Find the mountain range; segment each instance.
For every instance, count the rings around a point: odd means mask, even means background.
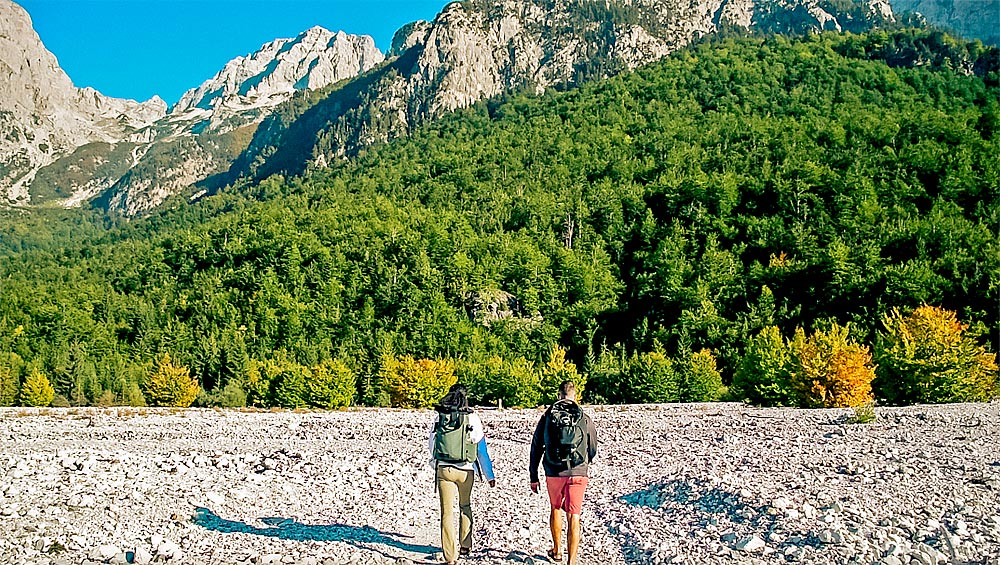
[[[635,0],[615,2],[580,0],[480,0],[450,3],[432,22],[418,21],[399,29],[387,54],[380,53],[372,39],[313,27],[294,38],[274,40],[247,56],[236,58],[205,83],[188,91],[171,109],[158,97],[142,103],[105,97],[92,89],[77,89],[34,31],[28,14],[11,0],[0,0],[0,76],[0,171],[0,198],[13,206],[95,206],[123,216],[143,215],[179,193],[193,199],[229,184],[259,180],[274,174],[295,174],[348,157],[369,146],[407,135],[415,126],[480,101],[515,92],[542,92],[602,78],[652,62],[710,33],[732,29],[798,33],[813,30],[863,31],[895,22],[892,6],[885,0]],[[995,42],[996,26],[982,25],[1000,6],[999,0],[950,0],[946,11],[938,1],[895,0],[898,9],[926,11],[925,17]]]

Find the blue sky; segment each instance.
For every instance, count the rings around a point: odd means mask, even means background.
[[[175,103],[184,91],[197,86],[212,76],[233,58],[253,52],[275,38],[293,37],[317,24],[333,31],[371,35],[381,50],[388,50],[394,32],[404,24],[419,19],[432,20],[448,0],[13,0],[27,10],[42,41],[78,87],[90,86],[109,96],[142,100],[158,95],[170,104]]]

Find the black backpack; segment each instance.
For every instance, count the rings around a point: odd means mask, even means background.
[[[587,462],[588,458],[586,422],[581,407],[571,400],[560,400],[551,406],[547,415],[545,430],[545,458],[548,463],[555,466],[564,466],[568,469],[576,467]]]
[[[456,410],[449,412],[439,412],[438,420],[435,426],[434,448],[433,455],[435,460],[446,463],[470,463],[476,461],[477,453],[477,444],[471,442],[470,434],[471,430],[468,413]]]

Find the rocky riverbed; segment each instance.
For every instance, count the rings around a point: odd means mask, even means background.
[[[0,419],[0,563],[53,565],[90,563],[267,564],[407,564],[439,561],[438,509],[425,447],[431,412],[384,410],[332,412],[267,412],[131,409],[2,409]],[[602,440],[584,508],[583,564],[793,563],[919,565],[950,563],[1000,564],[1000,404],[879,408],[874,423],[848,425],[849,410],[757,409],[735,404],[703,404],[589,408]],[[474,491],[475,548],[467,563],[541,563],[548,544],[546,496],[530,494],[526,468],[530,435],[540,410],[485,410],[481,411],[497,470],[497,489],[478,483]]]

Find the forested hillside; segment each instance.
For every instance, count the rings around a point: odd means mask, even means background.
[[[277,177],[104,232],[91,224],[46,235],[34,216],[5,219],[0,291],[0,390],[0,401],[31,375],[42,374],[71,403],[141,403],[147,377],[164,353],[195,376],[207,404],[306,405],[320,375],[347,375],[355,402],[392,403],[410,364],[432,377],[443,371],[479,384],[478,397],[531,405],[542,397],[511,392],[580,373],[590,399],[615,401],[712,399],[722,393],[697,394],[699,375],[716,374],[729,384],[754,336],[772,325],[783,335],[847,327],[852,341],[874,344],[893,308],[905,313],[925,304],[953,310],[980,344],[997,343],[1000,266],[1000,67],[996,52],[929,31],[728,39],[694,45],[640,71],[563,93],[489,101],[422,128],[407,139],[365,150],[357,158],[299,179]],[[643,380],[666,365],[678,376],[673,389]]]

